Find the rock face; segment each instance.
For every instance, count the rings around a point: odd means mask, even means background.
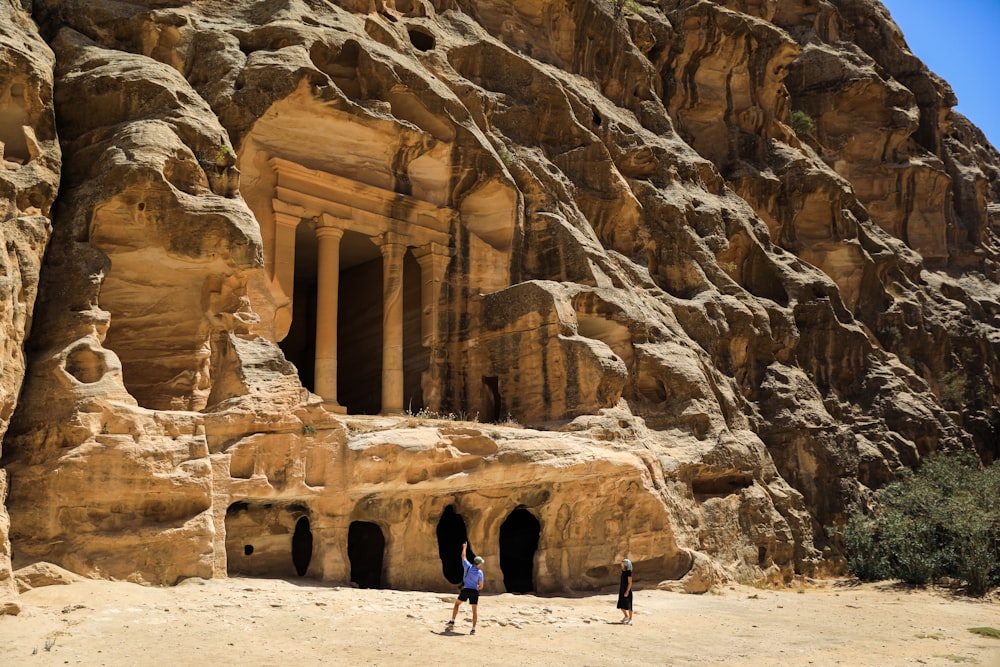
[[[0,253],[0,415],[0,439],[7,432],[25,374],[24,342],[31,328],[43,254],[51,232],[51,208],[58,189],[61,157],[53,105],[53,53],[39,35],[31,20],[13,0],[3,0],[0,4],[0,236],[5,250]],[[15,584],[11,571],[11,550],[8,538],[9,518],[4,504],[8,491],[8,476],[0,468],[0,613],[18,613]]]
[[[28,7],[1,3],[0,63],[10,72],[0,92],[4,229],[7,241],[1,427],[15,565],[48,560],[81,574],[166,584],[191,576],[304,576],[365,586],[451,590],[462,540],[491,567],[490,591],[588,590],[612,585],[626,555],[643,583],[699,592],[729,577],[782,579],[839,568],[838,549],[825,532],[897,471],[941,450],[974,449],[986,463],[998,456],[1000,154],[952,108],[955,95],[913,56],[885,10],[876,0],[700,1],[365,0],[153,3],[37,0]],[[0,601],[17,611],[8,549],[1,548]]]

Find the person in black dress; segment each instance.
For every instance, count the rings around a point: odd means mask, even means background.
[[[632,625],[633,607],[633,587],[632,564],[629,559],[622,559],[621,566],[622,570],[617,608],[622,610],[623,616],[621,623],[623,624]]]

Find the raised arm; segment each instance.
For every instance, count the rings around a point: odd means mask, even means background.
[[[466,560],[466,556],[467,542],[463,542],[462,545],[461,557],[464,562]]]

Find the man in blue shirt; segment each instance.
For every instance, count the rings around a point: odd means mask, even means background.
[[[479,592],[484,586],[484,575],[480,566],[485,562],[483,558],[478,556],[474,558],[474,563],[470,563],[466,557],[467,542],[463,542],[461,553],[464,572],[462,587],[461,591],[454,605],[452,618],[447,624],[447,629],[452,630],[462,601],[468,601],[471,605],[473,617],[471,634],[475,634],[478,617],[478,606]]]

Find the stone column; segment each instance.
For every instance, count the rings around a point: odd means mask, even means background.
[[[342,229],[324,224],[315,229],[318,246],[317,281],[317,311],[314,377],[314,391],[324,399],[325,407],[336,412],[346,412],[337,402],[337,328],[339,285],[339,264],[340,240],[344,234]]]
[[[415,250],[414,255],[421,269],[421,305],[422,309],[421,326],[421,333],[422,345],[429,348],[438,340],[438,306],[446,269],[451,257],[451,251],[448,247],[432,242]]]
[[[278,303],[275,318],[275,332],[279,339],[283,338],[291,325],[292,317],[294,285],[295,251],[296,230],[302,219],[301,210],[278,200],[273,200],[274,220],[274,252],[271,260],[272,280],[276,282],[287,301],[283,303]]]
[[[404,386],[403,363],[403,276],[404,268],[403,261],[406,247],[395,234],[385,233],[377,237],[383,259],[383,344],[382,367],[382,414],[403,413]]]

